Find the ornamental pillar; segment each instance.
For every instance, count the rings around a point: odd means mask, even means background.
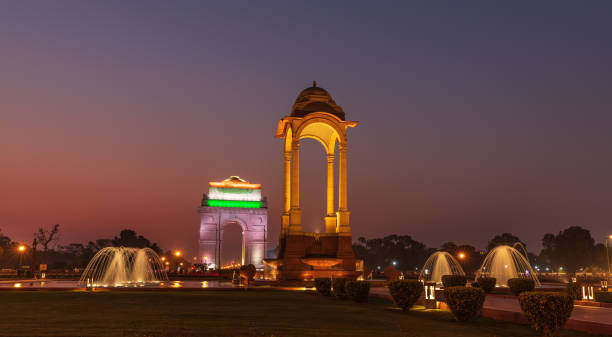
[[[327,207],[325,221],[325,232],[330,233],[336,232],[337,222],[336,216],[334,213],[334,154],[327,154]]]
[[[338,220],[337,232],[346,232],[350,233],[349,214],[347,203],[347,144],[342,142],[339,146],[339,151],[340,155],[339,162],[339,208],[337,214],[337,222]]]
[[[281,218],[281,237],[288,231],[288,229],[290,222],[291,196],[291,150],[285,150],[284,153],[284,199],[283,212]]]
[[[291,201],[290,202],[290,219],[289,232],[302,232],[301,221],[301,212],[299,198],[299,139],[294,139],[292,143],[291,177],[290,188]]]

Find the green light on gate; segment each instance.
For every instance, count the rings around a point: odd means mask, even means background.
[[[254,201],[234,200],[206,200],[208,207],[220,207],[241,208],[261,208],[262,201]]]

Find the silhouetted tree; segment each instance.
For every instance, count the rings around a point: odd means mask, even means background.
[[[42,245],[44,252],[47,252],[50,244],[57,242],[58,238],[59,230],[59,224],[55,224],[50,230],[47,230],[42,227],[41,226],[34,235],[37,243]]]
[[[395,268],[402,271],[414,271],[421,268],[427,258],[434,250],[425,248],[427,247],[422,243],[414,240],[410,236],[394,235],[390,235],[382,238],[366,239],[361,237],[352,245],[357,259],[363,259],[366,267],[373,270],[378,270],[379,265],[383,269],[387,266],[392,265],[395,261]]]
[[[488,243],[487,250],[488,251],[489,251],[498,246],[503,245],[513,246],[515,243],[520,242],[526,249],[526,245],[516,236],[510,233],[502,233],[504,234],[494,236]],[[523,253],[522,250],[521,253]]]
[[[458,246],[453,242],[447,242],[443,244],[442,244],[440,248],[441,251],[445,251],[454,256],[455,256]]]
[[[137,235],[135,231],[129,229],[125,229],[120,232],[119,237],[115,237],[112,240],[112,246],[119,247],[119,246],[141,248],[150,248],[159,254],[163,252],[156,243],[151,244],[151,242],[142,235]]]
[[[540,255],[543,258],[556,269],[563,267],[567,272],[578,272],[580,268],[584,268],[598,263],[602,258],[598,256],[606,257],[602,251],[604,249],[603,245],[595,245],[595,241],[591,236],[590,231],[578,226],[571,226],[555,235],[549,233],[544,235],[542,242],[543,248]]]

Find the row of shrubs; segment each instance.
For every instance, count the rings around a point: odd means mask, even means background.
[[[519,296],[520,307],[526,318],[535,329],[541,331],[544,336],[553,336],[554,332],[565,324],[569,318],[573,309],[573,301],[575,294],[570,292],[569,287],[567,293],[537,292],[532,291],[535,285],[532,279],[508,279],[508,285],[512,293]],[[445,287],[444,292],[445,300],[451,312],[458,321],[467,321],[477,317],[481,314],[487,291],[488,293],[495,287],[496,278],[478,278],[472,287],[466,287],[467,281],[464,277],[453,275],[445,275],[442,280]],[[332,280],[328,278],[317,278],[314,283],[319,294],[329,296],[333,295],[342,299],[350,298],[358,302],[366,302],[369,295],[370,283],[363,281],[350,281],[344,278],[336,278]],[[416,303],[423,293],[424,287],[420,281],[414,280],[398,280],[389,282],[388,287],[395,304],[404,311],[408,311]],[[599,301],[606,299],[612,301],[612,293],[602,292],[595,292],[595,298],[600,297]]]
[[[508,286],[511,292],[516,296],[523,292],[534,290],[535,284],[533,279],[519,278],[508,279]],[[496,282],[496,278],[488,277],[480,277],[470,285],[476,288],[480,288],[487,293],[492,292],[495,288]],[[467,284],[467,280],[465,276],[457,275],[444,275],[442,278],[442,282],[445,288],[460,286],[464,286]]]
[[[334,278],[333,281],[329,278],[315,278],[315,285],[317,292],[325,296],[329,296],[333,295],[341,299],[345,299],[349,298],[357,302],[366,302],[368,298],[370,289],[370,283],[365,281],[352,281],[345,278]]]
[[[568,295],[563,293],[541,292],[533,292],[534,285],[532,280],[524,279],[510,279],[508,284],[512,292],[519,295],[520,308],[529,322],[545,336],[552,336],[556,330],[563,326],[569,318],[573,309],[573,299]],[[485,288],[489,292],[494,288],[496,279],[492,278],[478,278],[476,287],[465,287],[466,282],[459,277],[453,276],[451,277],[443,277],[445,300],[451,312],[458,321],[467,321],[475,318],[480,315],[486,295]],[[423,292],[423,283],[413,280],[390,281],[389,286],[390,292],[396,305],[406,311],[410,309],[420,297]]]

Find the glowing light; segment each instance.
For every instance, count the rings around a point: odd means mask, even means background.
[[[202,281],[202,288],[208,288],[208,281]]]
[[[256,201],[261,201],[261,189],[230,188],[224,188],[210,187],[208,195],[209,199],[226,200],[233,200]]]
[[[458,254],[459,259],[465,259],[466,255],[462,252]]]
[[[236,176],[233,176],[220,182],[209,182],[209,187],[226,188],[235,188],[256,189],[260,189],[262,184],[253,184],[248,182],[241,178]]]
[[[15,283],[14,286],[16,288],[21,288],[22,287],[22,283]]]
[[[25,251],[26,247],[23,245],[19,245],[18,248],[19,251],[21,252]]]
[[[161,257],[161,261],[165,261],[167,259],[165,257]]]
[[[262,202],[260,201],[252,201],[230,200],[206,200],[207,205],[210,207],[217,207],[240,208],[261,208]]]
[[[181,256],[181,252],[180,251],[176,251],[175,254],[175,256],[180,257]]]

